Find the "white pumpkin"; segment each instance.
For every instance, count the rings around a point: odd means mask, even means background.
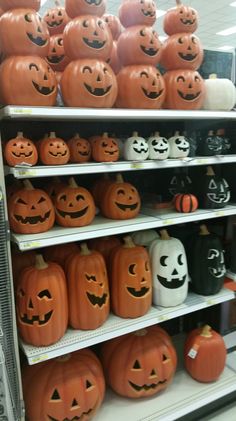
[[[161,230],[161,238],[154,241],[152,243],[149,250],[152,270],[153,282],[153,304],[165,307],[170,307],[179,305],[184,302],[187,296],[188,288],[188,271],[186,255],[184,247],[180,240],[170,237],[169,236],[166,230]]]
[[[234,106],[236,102],[236,92],[235,87],[231,80],[224,78],[217,78],[217,74],[212,74],[205,82],[206,92],[205,99],[202,107],[206,110],[213,110],[230,111]]]
[[[131,235],[133,240],[136,245],[140,245],[142,246],[149,247],[153,241],[159,238],[159,236],[157,232],[153,229],[148,229],[150,230],[146,230],[135,232]]]
[[[179,131],[176,131],[174,135],[175,136],[170,137],[168,140],[170,148],[169,158],[182,158],[187,157],[189,153],[190,147],[188,140],[183,136],[180,135]]]
[[[139,136],[137,132],[133,132],[132,136],[125,140],[123,153],[126,160],[137,160],[135,161],[145,160],[148,158],[149,150],[147,142],[144,138]]]
[[[148,141],[149,151],[149,159],[153,159],[162,160],[167,159],[169,155],[169,149],[170,149],[168,141],[166,138],[160,136],[159,132],[155,132],[153,136],[149,137]]]

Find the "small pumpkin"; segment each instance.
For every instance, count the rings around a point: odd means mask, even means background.
[[[108,133],[104,132],[101,137],[98,137],[92,144],[92,156],[94,161],[99,162],[114,162],[118,160],[119,158],[119,148],[116,139],[108,136]]]
[[[137,131],[132,132],[132,136],[125,140],[123,153],[124,155],[125,160],[138,160],[136,161],[142,160],[146,160],[148,157],[149,153],[149,149],[147,141],[142,137],[140,136],[139,135]]]
[[[56,7],[55,7],[48,9],[44,15],[43,19],[47,26],[49,32],[51,36],[54,35],[58,34],[62,34],[65,27],[70,20],[70,19],[66,12],[64,7],[60,6],[60,3],[56,0],[55,3]]]
[[[198,14],[196,10],[189,6],[183,5],[181,0],[176,0],[176,7],[168,10],[164,17],[164,30],[168,35],[172,35],[176,33],[187,32],[193,33],[197,30],[198,24]]]
[[[119,37],[122,31],[122,27],[119,19],[117,16],[110,14],[104,14],[102,17],[103,21],[107,24],[111,32],[113,40],[117,40]]]
[[[65,0],[65,8],[68,15],[72,18],[74,18],[81,15],[93,15],[101,17],[104,14],[106,6],[106,0],[95,0],[97,1],[91,0]]]
[[[209,78],[205,80],[206,93],[204,102],[203,103],[203,109],[207,110],[220,111],[230,111],[234,106],[236,102],[236,92],[235,87],[232,81],[228,79],[224,78],[217,78],[217,74],[211,74]]]
[[[174,204],[175,208],[178,212],[187,213],[194,212],[198,207],[198,201],[196,197],[192,194],[185,193],[183,194],[177,194],[174,199]]]
[[[224,341],[220,334],[213,330],[208,324],[204,326],[193,330],[187,336],[184,348],[184,357],[185,367],[189,374],[197,381],[206,383],[216,381],[223,371],[225,366],[227,353]]]
[[[189,143],[186,137],[182,135],[182,137],[179,132],[180,131],[176,131],[174,135],[168,139],[169,146],[170,148],[169,157],[172,158],[182,158],[187,157],[189,153],[190,147]]]
[[[50,132],[49,136],[41,140],[39,146],[39,154],[41,162],[46,165],[63,165],[68,163],[70,158],[70,153],[69,149],[67,145],[63,139],[56,136],[55,132]]]
[[[91,147],[90,142],[86,139],[80,137],[78,133],[77,133],[67,142],[70,152],[70,161],[74,163],[84,163],[89,161],[91,156]]]
[[[156,3],[152,0],[130,0],[122,2],[119,8],[119,18],[121,23],[125,28],[136,25],[142,25],[151,26],[155,24],[156,18]]]
[[[153,241],[159,238],[159,236],[157,232],[153,229],[146,229],[148,230],[138,231],[136,232],[131,235],[132,237],[133,242],[137,245],[148,247],[149,247],[152,242]]]
[[[102,254],[104,258],[107,265],[109,264],[110,260],[110,256],[112,252],[112,250],[118,246],[120,246],[121,242],[119,238],[115,236],[107,236],[105,237],[97,238],[90,240],[89,244],[91,249],[97,251]]]
[[[204,181],[200,191],[200,198],[201,206],[206,209],[220,209],[226,206],[230,199],[230,195],[231,195],[230,191],[229,186],[226,180],[220,176],[216,175],[212,167],[208,166]]]
[[[7,142],[4,149],[4,156],[8,165],[12,166],[24,164],[35,165],[38,160],[38,153],[36,148],[33,142],[29,138],[24,137],[23,132],[18,132],[16,137],[9,140]]]
[[[102,202],[104,192],[107,190],[108,186],[110,186],[113,182],[109,177],[109,175],[105,173],[102,177],[97,180],[96,180],[91,189],[91,192],[95,202],[96,206],[100,206],[101,200]]]
[[[169,157],[170,149],[169,143],[167,139],[163,137],[161,137],[159,132],[156,131],[153,135],[149,137],[148,142],[149,153],[148,157],[149,159],[160,160],[164,160],[168,158]]]
[[[65,265],[67,258],[71,255],[79,252],[79,246],[75,243],[71,243],[61,244],[57,244],[46,248],[43,250],[43,254],[44,258],[47,262],[54,262],[61,266],[64,270],[65,269]]]
[[[69,59],[65,54],[63,42],[63,34],[56,34],[58,35],[54,35],[50,36],[49,44],[49,48],[48,55],[47,54],[46,60],[51,67],[55,72],[62,72],[70,61]],[[59,79],[58,82],[59,84]]]

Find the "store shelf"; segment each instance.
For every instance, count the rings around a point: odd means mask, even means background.
[[[185,214],[172,211],[160,212],[148,208],[142,209],[142,214],[139,214],[136,218],[128,220],[112,220],[99,216],[98,215],[90,225],[78,228],[65,228],[57,226],[53,227],[51,230],[44,233],[36,234],[19,234],[11,233],[11,238],[18,246],[21,251],[35,249],[52,245],[67,243],[75,241],[82,241],[88,239],[101,237],[105,236],[122,234],[130,232],[140,231],[146,229],[166,227],[166,226],[185,223],[194,221],[205,220],[232,215],[236,215],[236,205],[229,205],[221,210],[203,210],[201,209],[189,214]]]
[[[228,155],[224,156],[222,155],[211,157],[192,157],[180,159],[169,159],[162,161],[147,160],[145,161],[121,161],[110,163],[97,163],[93,162],[84,164],[70,164],[62,166],[35,166],[31,167],[23,166],[11,167],[5,166],[4,169],[5,175],[11,174],[17,179],[41,177],[78,175],[81,174],[95,174],[113,172],[133,171],[142,170],[151,170],[181,167],[212,165],[232,163],[236,163],[236,154],[234,155]]]
[[[68,329],[63,338],[54,345],[47,347],[36,347],[25,344],[21,340],[21,346],[28,360],[29,364],[34,364],[71,352],[123,335],[145,327],[149,326],[187,314],[191,313],[198,310],[231,300],[235,297],[234,293],[226,289],[222,289],[219,293],[213,296],[201,296],[193,293],[189,293],[187,298],[184,303],[179,306],[167,308],[153,306],[146,315],[135,319],[123,319],[112,314],[110,314],[108,320],[99,328],[95,330],[87,331],[76,330]]]

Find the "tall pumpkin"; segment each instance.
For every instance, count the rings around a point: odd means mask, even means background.
[[[220,209],[226,206],[230,199],[230,190],[229,186],[227,182],[223,177],[216,175],[212,167],[208,165],[206,174],[204,178],[203,184],[200,191],[201,207],[208,209]]]
[[[176,33],[184,32],[188,32],[192,33],[196,31],[198,26],[198,14],[196,10],[191,7],[183,5],[181,0],[176,0],[176,7],[168,10],[164,17],[164,30],[168,35],[172,35]]]

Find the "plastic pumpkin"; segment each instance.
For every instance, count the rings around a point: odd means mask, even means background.
[[[110,55],[110,56],[107,61],[107,62],[111,67],[113,71],[116,75],[118,74],[122,67],[120,61],[118,57],[117,48],[117,42],[115,41],[113,41],[112,48]]]
[[[208,166],[204,181],[200,191],[200,202],[202,207],[206,209],[220,209],[226,206],[230,199],[230,195],[231,195],[230,191],[229,186],[226,180],[220,176],[216,175],[212,167]]]
[[[192,33],[196,31],[198,26],[198,14],[196,10],[191,7],[182,4],[181,0],[176,0],[176,8],[172,8],[168,10],[164,17],[164,30],[168,35],[172,35],[176,33],[184,32],[188,32]]]
[[[79,246],[75,243],[71,242],[73,243],[59,244],[53,246],[47,247],[43,250],[43,255],[45,260],[50,262],[54,262],[61,266],[64,270],[67,258],[73,254],[78,253],[79,251]]]
[[[68,15],[72,18],[74,18],[81,15],[93,15],[101,17],[104,14],[106,6],[106,0],[95,0],[97,1],[91,0],[65,0],[65,8]]]
[[[90,142],[86,139],[80,137],[78,133],[67,142],[70,152],[70,161],[74,163],[82,163],[87,162],[90,160],[91,154],[91,147]]]
[[[119,150],[118,145],[116,139],[108,136],[108,133],[104,132],[103,135],[93,142],[92,147],[92,156],[94,161],[99,162],[113,162],[118,160],[119,156]]]
[[[49,136],[44,138],[40,141],[39,150],[39,154],[41,162],[46,165],[62,165],[67,164],[70,158],[70,152],[68,147],[64,140],[56,136],[55,132],[50,132]]]
[[[138,135],[138,131],[137,133],[136,131],[132,133],[132,136],[125,140],[123,153],[126,160],[146,160],[148,157],[149,153],[149,149],[147,141],[142,137]]]
[[[185,193],[183,194],[178,194],[175,196],[174,203],[175,208],[178,212],[187,213],[194,212],[198,207],[198,201],[196,197],[192,194],[189,194]]]
[[[4,155],[8,165],[13,166],[23,164],[35,165],[38,160],[38,153],[36,148],[33,142],[29,139],[24,137],[22,132],[18,132],[16,137],[7,141],[4,150]]]
[[[11,9],[24,8],[29,8],[38,11],[40,7],[40,0],[0,0],[0,8],[4,11]]]
[[[190,146],[188,141],[185,137],[180,135],[179,131],[176,131],[174,135],[168,139],[169,146],[170,148],[169,157],[172,158],[183,158],[188,156],[189,154]]]
[[[203,104],[203,108],[207,110],[211,110],[230,111],[234,106],[236,102],[236,92],[235,87],[232,81],[228,79],[224,78],[217,78],[217,74],[212,74],[209,78],[205,80],[206,92],[206,96]]]
[[[70,61],[68,57],[65,54],[63,43],[63,34],[58,34],[50,37],[49,44],[49,49],[48,54],[46,58],[46,60],[53,70],[58,72],[62,72]]]
[[[119,37],[122,31],[122,27],[119,19],[117,16],[110,14],[104,14],[102,17],[103,21],[107,24],[111,32],[113,39],[113,40],[117,40]]]
[[[120,246],[121,242],[119,238],[115,236],[107,236],[105,237],[97,238],[90,240],[89,244],[91,249],[97,251],[102,254],[104,258],[107,265],[109,264],[110,260],[110,256],[112,252],[112,250],[118,246]]]
[[[58,341],[64,334],[66,330],[68,322],[68,307],[66,281],[64,273],[61,267],[55,263],[46,263],[41,255],[36,255],[35,261],[35,265],[27,268],[22,271],[17,283],[16,298],[17,319],[19,331],[22,338],[25,342],[37,346],[48,346]]]
[[[155,24],[156,18],[156,3],[152,0],[129,0],[127,1],[123,1],[119,8],[119,18],[121,23],[124,27],[128,27],[136,25],[142,25],[151,26]]]
[[[57,81],[54,73],[44,59],[36,56],[12,56],[5,60],[0,66],[0,102],[5,105],[12,104],[16,105],[37,106],[51,106],[55,105],[57,94]]]
[[[46,24],[49,31],[50,35],[62,34],[65,27],[70,20],[70,19],[65,10],[65,8],[60,6],[59,2],[55,1],[56,7],[47,10],[43,18]]]
[[[170,149],[169,143],[167,139],[163,137],[161,137],[159,132],[155,132],[153,136],[152,136],[148,139],[149,157],[148,155],[149,159],[165,160],[169,157]]]

